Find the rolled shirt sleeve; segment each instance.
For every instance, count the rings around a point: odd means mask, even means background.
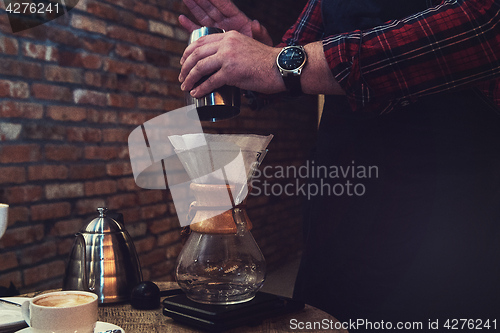
[[[455,89],[465,88],[487,81],[496,81],[496,87],[500,73],[500,24],[500,1],[486,0],[454,1],[450,0],[416,14],[366,31],[356,31],[324,38],[323,42],[326,59],[334,76],[345,90],[353,110],[368,110],[383,113],[389,112],[397,105],[409,104],[424,96]]]
[[[390,112],[396,105],[405,105],[416,101],[421,97],[450,90],[465,88],[476,85],[486,92],[492,100],[499,101],[500,72],[500,0],[446,0],[438,5],[400,20],[395,20],[369,30],[348,32],[338,35],[324,36],[321,8],[321,0],[310,0],[305,7],[294,25],[286,32],[280,45],[302,45],[319,40],[323,41],[325,57],[334,76],[345,91],[353,110],[373,111],[377,113]]]

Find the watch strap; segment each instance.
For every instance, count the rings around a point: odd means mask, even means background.
[[[285,86],[287,90],[292,96],[296,96],[304,94],[303,93],[301,85],[300,76],[301,75],[297,75],[289,74],[285,76],[282,76]]]

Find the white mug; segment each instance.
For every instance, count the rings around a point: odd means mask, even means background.
[[[2,237],[6,229],[8,221],[8,211],[9,205],[5,204],[1,203],[3,204],[0,204],[0,238]]]
[[[22,304],[22,315],[26,322],[31,328],[31,332],[36,333],[94,333],[96,323],[98,314],[98,296],[93,293],[82,291],[61,291],[59,292],[53,292],[40,295]]]

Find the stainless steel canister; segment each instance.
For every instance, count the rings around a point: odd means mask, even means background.
[[[214,122],[219,120],[228,119],[237,116],[240,112],[240,106],[241,102],[240,89],[235,87],[225,85],[217,89],[211,93],[197,99],[192,97],[189,93],[186,93],[186,99],[187,105],[195,104],[197,109],[199,119],[202,121],[210,121]],[[218,28],[208,27],[202,27],[192,32],[189,41],[189,45],[203,36],[216,33],[224,33],[224,30]],[[203,77],[196,85],[199,85],[209,77]]]

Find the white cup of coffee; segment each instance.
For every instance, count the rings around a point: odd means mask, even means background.
[[[42,294],[22,304],[22,315],[26,322],[31,328],[31,332],[36,333],[94,333],[95,326],[97,321],[98,311],[98,296],[93,293],[82,291],[61,291]]]
[[[6,229],[8,221],[8,211],[9,205],[1,203],[0,206],[0,238],[2,237]]]

